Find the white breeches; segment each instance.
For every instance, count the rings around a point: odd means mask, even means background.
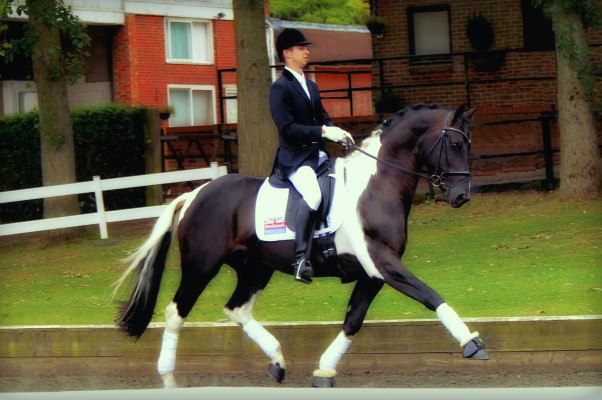
[[[322,200],[322,197],[317,178],[316,173],[310,166],[302,166],[289,176],[289,179],[311,209],[316,210],[318,209]]]

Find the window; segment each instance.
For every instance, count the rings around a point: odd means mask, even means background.
[[[178,63],[199,63],[208,64],[213,63],[213,49],[211,25],[210,22],[204,22],[184,20],[166,20],[166,53],[167,62]]]
[[[414,55],[423,56],[438,54],[445,54],[451,52],[450,15],[450,9],[448,5],[440,6],[416,7],[408,7],[408,23],[410,43],[410,54]],[[417,61],[421,63],[431,63],[435,62],[448,61],[449,57],[439,58],[426,57]]]
[[[226,121],[225,122],[230,124],[237,123],[237,100],[234,96],[237,96],[237,89],[236,85],[226,84],[228,85],[224,85],[223,89],[224,96],[229,97],[233,97],[235,98],[229,98],[225,99],[225,117]]]
[[[20,113],[24,113],[38,108],[37,95],[34,81],[2,81],[0,85],[2,89],[2,96],[3,110],[5,115]]]
[[[551,51],[555,50],[555,38],[551,20],[544,15],[542,10],[533,6],[529,0],[521,0],[521,6],[523,21],[523,36],[524,48],[528,50],[541,51]]]
[[[186,126],[209,125],[215,124],[215,89],[211,86],[193,86],[172,85],[168,86],[169,104],[174,107],[175,112],[170,118],[170,126]]]

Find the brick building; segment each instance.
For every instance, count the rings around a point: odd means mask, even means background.
[[[559,147],[557,128],[553,121],[542,117],[556,108],[556,77],[554,45],[550,22],[532,8],[530,0],[408,0],[369,0],[371,12],[384,18],[385,32],[370,35],[364,27],[342,27],[268,20],[265,34],[273,39],[285,26],[298,27],[313,41],[309,73],[321,88],[325,106],[338,123],[357,134],[368,132],[382,117],[373,113],[372,99],[385,99],[385,104],[411,104],[419,102],[435,102],[454,107],[463,102],[480,107],[475,119],[472,169],[478,185],[480,176],[493,183],[541,179],[545,175],[544,138],[545,124],[551,121],[551,148]],[[205,126],[210,133],[216,124],[236,122],[236,100],[222,96],[236,96],[236,79],[232,69],[236,67],[232,4],[230,0],[206,0],[201,3],[189,0],[65,0],[88,26],[92,44],[84,78],[69,88],[70,104],[98,104],[112,101],[134,105],[142,104],[154,107],[173,106],[177,112],[161,124],[168,133],[177,133],[190,127]],[[0,65],[0,114],[24,111],[35,106],[36,98],[30,61],[18,58],[10,65]],[[199,143],[180,142],[175,149],[187,165],[169,164],[169,168],[204,166],[206,161],[194,156],[194,148],[208,146],[206,153],[212,157],[223,152],[223,142]],[[491,42],[477,50],[467,32],[469,20],[478,19],[482,24],[477,38],[487,38],[488,32],[482,28],[483,17],[490,26]],[[590,32],[590,42],[598,50],[602,43],[602,32]],[[267,46],[271,60],[276,64],[273,41]],[[12,19],[10,26],[19,28],[25,21]],[[8,29],[11,34],[21,29]]]
[[[206,0],[201,3],[189,0],[109,0],[101,1],[79,0],[66,0],[65,4],[71,6],[75,14],[87,25],[92,42],[84,76],[78,83],[69,87],[70,105],[91,105],[114,101],[118,103],[156,107],[173,106],[176,112],[163,126],[194,126],[236,122],[236,99],[221,101],[220,96],[236,96],[236,74],[221,71],[236,68],[233,14],[231,0]],[[316,43],[312,56],[315,60],[326,61],[346,59],[359,53],[363,57],[371,58],[371,36],[365,27],[346,27],[318,24],[301,24]],[[0,98],[0,113],[7,114],[26,111],[36,106],[37,102],[30,59],[17,57],[13,63],[0,66],[0,82],[3,94]],[[336,68],[337,74],[324,72],[330,68],[324,67],[313,78],[330,90],[348,88],[347,75],[340,75],[345,71],[364,71],[363,76],[353,73],[351,85],[370,85],[369,67]],[[354,99],[355,113],[372,114],[371,95],[365,92]],[[334,99],[326,106],[337,116],[349,115],[349,101]],[[283,27],[296,24],[267,18],[266,36],[274,38]],[[15,18],[9,20],[9,34],[19,36],[27,19]],[[268,44],[268,54],[273,65],[277,64],[273,39]],[[330,97],[341,97],[336,92]],[[274,80],[278,73],[274,67]]]
[[[556,73],[554,37],[550,21],[527,0],[412,0],[402,2],[391,0],[370,0],[371,14],[381,16],[386,26],[383,34],[373,35],[373,54],[379,65],[373,69],[373,85],[387,87],[407,104],[422,102],[436,102],[454,107],[461,103],[479,107],[475,120],[473,153],[476,157],[471,167],[476,176],[474,183],[498,183],[536,180],[545,178],[544,141],[546,126],[550,121],[552,148],[560,146],[556,124],[541,113],[550,113],[556,109]],[[602,31],[590,31],[589,37],[592,47],[599,50],[602,44]],[[559,166],[558,154],[554,153],[554,165]],[[491,39],[482,43],[484,38]]]

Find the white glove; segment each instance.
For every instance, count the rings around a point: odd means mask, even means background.
[[[343,144],[354,143],[353,139],[351,134],[338,127],[332,126],[322,126],[322,135],[324,139],[335,142]]]

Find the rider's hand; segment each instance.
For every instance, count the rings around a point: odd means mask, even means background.
[[[332,126],[322,126],[322,135],[324,139],[343,144],[355,144],[351,134],[338,127]]]

